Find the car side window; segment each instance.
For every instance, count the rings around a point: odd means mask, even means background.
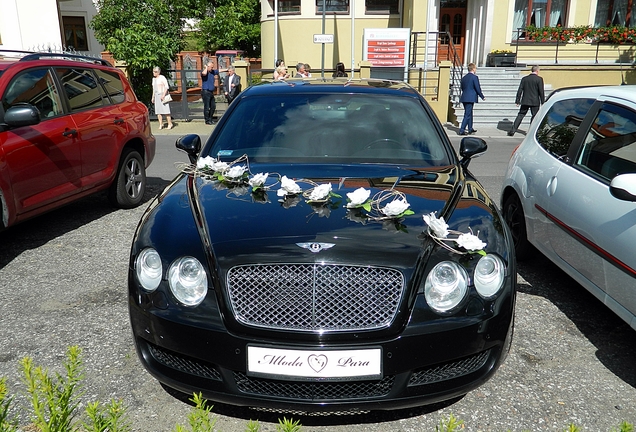
[[[636,113],[625,108],[607,103],[601,107],[588,132],[575,164],[590,170],[609,181],[618,174],[631,173],[636,173]]]
[[[95,69],[94,71],[106,92],[111,99],[112,103],[116,104],[121,103],[125,101],[125,96],[124,87],[120,77],[116,72],[112,72],[99,69]]]
[[[541,146],[551,153],[559,157],[566,155],[574,137],[579,129],[581,123],[587,114],[595,99],[577,98],[575,99],[569,99],[556,102],[551,106],[548,112],[542,120],[541,124],[537,131],[536,138]]]
[[[64,114],[60,95],[50,70],[47,68],[30,69],[15,76],[8,86],[6,91],[2,98],[3,107],[5,111],[12,106],[19,104],[26,103],[30,104],[36,107],[40,112],[41,119],[48,118]]]
[[[56,71],[68,98],[72,112],[77,112],[92,108],[97,108],[109,103],[102,91],[101,87],[98,83],[96,78],[90,69],[68,68],[56,68]]]

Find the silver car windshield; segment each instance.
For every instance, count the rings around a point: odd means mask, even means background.
[[[252,162],[362,163],[396,163],[423,166],[450,166],[449,149],[440,136],[440,132],[434,127],[436,119],[432,119],[417,99],[410,97],[359,94],[296,94],[279,96],[259,96],[240,100],[209,151],[209,156],[226,160],[232,160],[246,154]]]

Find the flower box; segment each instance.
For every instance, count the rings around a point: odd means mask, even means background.
[[[507,67],[516,65],[516,53],[489,53],[487,56],[487,67]]]

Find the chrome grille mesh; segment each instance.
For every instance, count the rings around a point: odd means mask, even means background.
[[[229,297],[236,319],[243,324],[260,327],[301,331],[337,331],[374,329],[388,327],[395,316],[403,291],[403,276],[399,271],[388,268],[313,264],[284,264],[280,265],[251,265],[234,267],[228,272],[227,283]]]
[[[379,381],[341,382],[301,382],[279,381],[249,377],[243,373],[235,372],[234,375],[238,389],[242,392],[255,395],[279,397],[304,400],[326,400],[355,399],[373,397],[381,397],[387,395],[393,387],[394,376],[388,376]]]
[[[467,375],[480,369],[487,361],[490,355],[491,349],[480,353],[460,360],[445,364],[427,368],[414,372],[409,381],[408,386],[424,385],[447,380]]]

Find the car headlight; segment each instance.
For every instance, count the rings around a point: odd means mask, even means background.
[[[465,270],[455,262],[449,261],[443,261],[434,266],[426,278],[424,290],[426,301],[433,310],[443,313],[450,311],[456,307],[465,298],[467,291],[467,274]]]
[[[168,275],[169,287],[175,297],[183,304],[189,306],[195,306],[201,303],[207,294],[207,276],[203,266],[195,257],[182,257],[173,262],[169,268]]]
[[[162,276],[162,264],[161,259],[158,253],[155,249],[149,248],[144,250],[136,257],[135,266],[137,278],[142,288],[148,291],[154,291],[159,286]]]
[[[500,290],[503,285],[505,273],[505,267],[503,261],[498,256],[489,254],[482,257],[477,264],[474,271],[474,284],[477,291],[483,298],[489,298],[495,295]]]

